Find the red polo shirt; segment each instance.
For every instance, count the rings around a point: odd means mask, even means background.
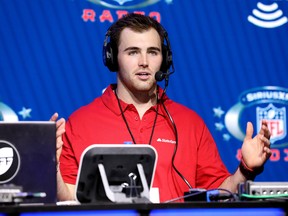
[[[116,97],[113,91],[114,85],[110,85],[103,94],[91,103],[74,112],[69,118],[66,124],[66,132],[63,137],[64,144],[60,160],[61,164],[61,173],[65,182],[71,184],[75,184],[81,155],[85,148],[92,144],[121,144],[129,142],[133,143],[120,111]],[[230,175],[220,158],[216,145],[202,118],[192,110],[171,100],[165,95],[164,102],[176,125],[178,133],[178,147],[174,163],[179,172],[185,177],[193,188],[202,188],[211,189],[216,188]],[[160,105],[155,129],[153,135],[151,145],[157,150],[158,158],[154,179],[153,186],[159,188],[161,202],[182,196],[184,192],[190,190],[186,184],[175,171],[172,166],[172,158],[175,147],[175,135],[172,124],[161,105]],[[156,112],[156,105],[148,109],[141,120],[134,105],[125,103],[121,100],[121,106],[131,131],[137,144],[148,144],[150,139],[153,124]],[[160,88],[160,95],[164,91]]]

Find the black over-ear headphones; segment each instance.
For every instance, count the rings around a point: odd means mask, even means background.
[[[112,43],[111,40],[110,36],[111,32],[109,28],[105,35],[105,39],[104,41],[102,53],[104,66],[105,65],[111,72],[115,72],[118,71],[118,63],[117,61],[118,47],[116,47],[115,43]],[[162,45],[162,53],[163,59],[162,64],[160,70],[162,73],[166,74],[171,66],[172,65],[173,67],[172,53],[169,40],[167,31],[161,26],[163,32],[164,38],[164,42]]]

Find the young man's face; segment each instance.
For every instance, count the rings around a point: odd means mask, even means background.
[[[137,91],[139,92],[154,91],[156,86],[155,73],[160,70],[161,65],[162,61],[162,53],[161,42],[160,37],[156,30],[152,28],[147,31],[141,33],[132,31],[130,28],[126,28],[121,32],[119,41],[118,52],[118,63],[119,67],[118,76],[118,85],[124,85],[126,89],[132,92]]]

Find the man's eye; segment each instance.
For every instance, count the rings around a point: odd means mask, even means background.
[[[129,51],[128,54],[131,55],[136,55],[137,53],[137,51]]]
[[[158,52],[156,51],[150,51],[149,54],[156,55],[158,55]]]

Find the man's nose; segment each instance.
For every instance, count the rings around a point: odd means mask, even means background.
[[[144,67],[144,68],[148,67],[148,62],[146,54],[141,54],[139,58],[139,66]]]

